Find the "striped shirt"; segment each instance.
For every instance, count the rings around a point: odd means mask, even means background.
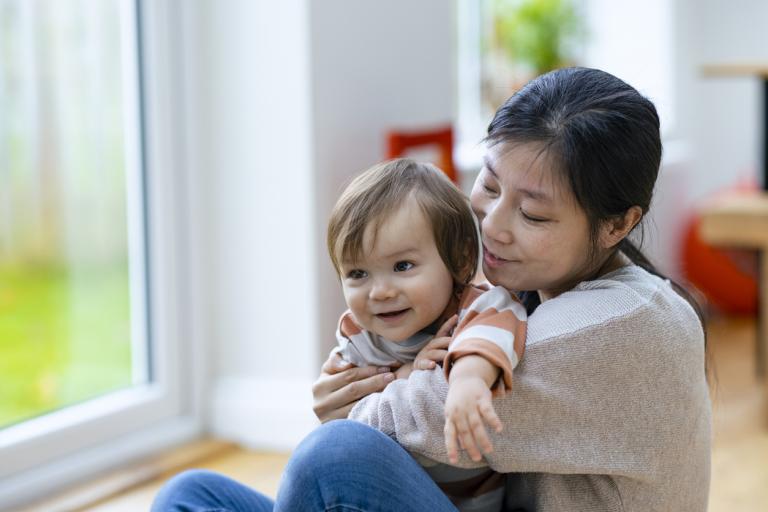
[[[441,322],[458,312],[458,320],[443,367],[446,377],[456,359],[468,355],[480,355],[502,370],[492,389],[495,396],[511,389],[513,371],[524,352],[527,316],[523,306],[504,287],[483,285],[465,287],[459,296],[454,298],[441,316]],[[434,333],[420,332],[399,344],[362,328],[355,320],[351,312],[347,311],[341,317],[337,330],[338,346],[333,350],[344,359],[357,366],[391,366],[412,362],[420,350],[434,337]],[[457,507],[462,512],[500,511],[504,494],[504,477],[488,468],[464,469],[442,463],[414,454],[417,460]]]

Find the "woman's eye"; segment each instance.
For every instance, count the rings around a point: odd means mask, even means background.
[[[546,222],[548,219],[533,216],[525,212],[524,210],[520,209],[520,211],[523,217],[527,220],[531,222],[541,223],[542,222]]]
[[[413,263],[406,261],[399,261],[401,262],[397,262],[394,266],[394,271],[397,272],[403,272],[409,270],[413,267]]]
[[[352,279],[362,279],[366,277],[367,277],[367,272],[363,270],[359,269],[353,269],[347,273],[347,278]]]
[[[486,193],[491,194],[496,194],[496,190],[487,182],[483,180],[483,181],[480,182],[482,188]]]

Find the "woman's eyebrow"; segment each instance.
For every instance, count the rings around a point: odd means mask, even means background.
[[[494,178],[498,180],[499,179],[497,174],[493,168],[492,164],[487,156],[484,156],[483,159],[484,166],[485,166],[487,170],[491,173]]]
[[[546,193],[539,190],[522,188],[518,188],[517,192],[528,197],[532,199],[544,202],[552,202],[552,197]],[[487,156],[483,158],[484,166],[493,177],[498,181],[499,179],[498,175],[494,170],[489,158]]]
[[[531,198],[532,199],[544,202],[552,202],[552,198],[549,195],[542,191],[522,188],[516,190],[521,194]]]

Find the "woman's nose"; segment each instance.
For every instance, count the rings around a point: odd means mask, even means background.
[[[507,211],[497,201],[486,210],[486,214],[481,223],[482,231],[483,235],[500,243],[508,244],[513,242],[513,238],[510,223],[512,217],[511,212]]]
[[[388,279],[376,279],[373,284],[370,291],[369,296],[372,300],[387,300],[395,297],[396,293],[396,289]]]

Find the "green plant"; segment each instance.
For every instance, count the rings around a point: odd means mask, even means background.
[[[493,12],[495,23],[495,44],[499,47],[515,62],[526,65],[538,75],[570,63],[570,51],[574,43],[584,36],[583,21],[570,0],[493,0]]]

